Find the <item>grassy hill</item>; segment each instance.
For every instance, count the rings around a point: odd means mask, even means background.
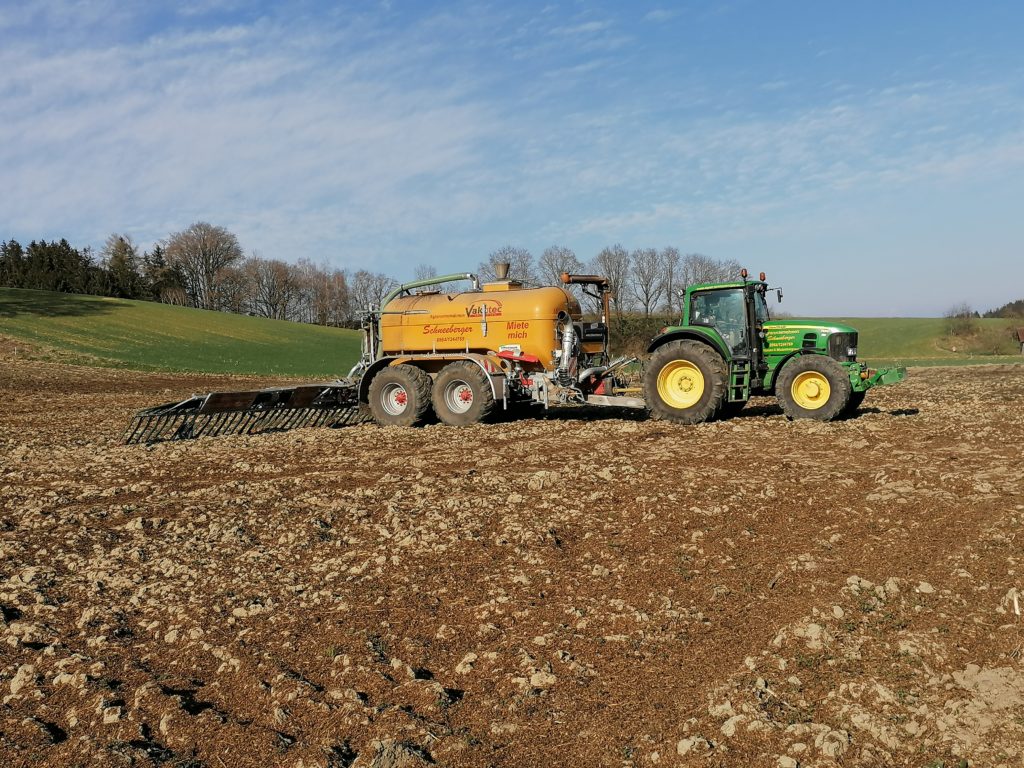
[[[859,331],[859,358],[874,365],[900,362],[910,365],[952,365],[994,362],[1024,362],[1018,346],[1010,332],[1015,323],[1006,319],[975,319],[975,332],[968,336],[950,336],[949,321],[942,318],[836,318],[839,322],[846,323]],[[1024,324],[1017,320],[1016,325]]]
[[[360,336],[359,332],[178,307],[155,303],[27,290],[0,288],[0,335],[19,340],[77,362],[137,369],[331,378],[345,375],[359,357]],[[940,318],[840,318],[860,331],[859,358],[875,366],[900,362],[910,365],[941,365],[1024,361],[1008,330],[1014,323],[1005,319],[977,319],[975,334],[969,338],[949,336],[947,322]],[[638,319],[632,334],[642,341],[641,348],[656,331],[660,321]]]
[[[78,362],[145,370],[187,371],[331,378],[345,375],[361,354],[359,332],[179,307],[156,303],[7,288],[0,288],[0,334],[45,349],[53,350],[63,358]]]

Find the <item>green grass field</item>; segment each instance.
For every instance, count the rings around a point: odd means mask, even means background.
[[[1010,332],[1015,323],[1005,319],[976,319],[976,334],[967,338],[949,336],[949,321],[943,318],[834,318],[859,330],[859,358],[873,365],[900,363],[913,366],[956,365],[987,363],[1023,363],[1024,359]]]
[[[0,335],[31,344],[44,354],[53,354],[72,362],[146,370],[185,371],[330,378],[345,375],[359,357],[360,337],[359,332],[178,307],[156,303],[16,289],[0,288]],[[1015,323],[1007,320],[977,320],[977,334],[969,339],[950,337],[946,320],[939,318],[836,318],[859,330],[859,358],[874,366],[901,363],[913,366],[1024,362],[1008,330]],[[656,332],[654,328],[644,338]]]
[[[184,371],[333,378],[345,375],[360,356],[360,333],[355,331],[192,309],[156,303],[27,290],[0,288],[0,335],[29,343],[40,352],[55,353],[59,358],[79,363],[147,370]]]

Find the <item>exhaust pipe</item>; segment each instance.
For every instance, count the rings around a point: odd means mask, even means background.
[[[558,382],[564,386],[571,384],[572,380],[569,374],[570,363],[575,339],[575,332],[573,322],[571,316],[563,310],[559,312],[558,319],[562,321],[562,337],[561,356],[558,367],[555,372],[555,377]]]

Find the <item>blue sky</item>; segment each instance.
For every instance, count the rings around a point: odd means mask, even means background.
[[[1024,296],[1024,3],[878,2],[529,3],[299,2],[286,4],[199,0],[169,3],[98,0],[0,1],[0,239],[67,238],[74,244],[99,246],[111,232],[128,232],[144,247],[201,219],[235,231],[245,250],[288,261],[303,257],[349,269],[370,268],[405,278],[422,262],[446,272],[470,268],[505,243],[540,251],[557,243],[588,259],[605,245],[678,248],[741,262],[787,288],[786,310],[819,314],[937,315],[961,300],[983,310]]]

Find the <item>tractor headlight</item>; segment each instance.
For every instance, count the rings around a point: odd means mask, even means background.
[[[857,355],[858,351],[857,346],[852,346],[847,349],[847,355],[850,360],[855,359]]]

